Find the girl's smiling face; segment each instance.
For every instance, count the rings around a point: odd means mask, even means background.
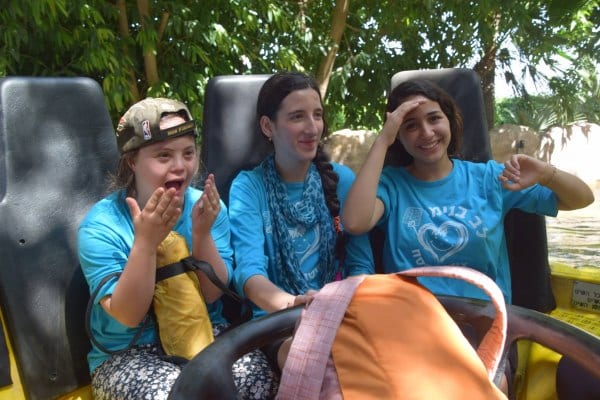
[[[138,204],[143,207],[152,194],[158,187],[173,188],[177,190],[177,195],[183,202],[183,195],[190,183],[198,168],[198,158],[195,139],[192,135],[186,135],[148,145],[140,148],[130,166],[135,175],[137,198]],[[159,128],[164,129],[182,124],[187,121],[177,114],[168,114],[161,119]]]
[[[323,109],[319,94],[311,88],[292,91],[281,103],[274,120],[270,120],[267,116],[263,116],[260,121],[263,132],[273,141],[276,163],[286,169],[298,168],[305,170],[315,157],[318,145],[324,130]]]
[[[448,161],[447,149],[451,138],[451,132],[449,120],[440,107],[438,103],[427,98],[421,95],[408,97],[405,101],[418,100],[425,101],[415,109],[406,115],[402,123],[398,133],[398,138],[406,150],[414,159],[414,167],[419,168],[428,166],[437,166]]]

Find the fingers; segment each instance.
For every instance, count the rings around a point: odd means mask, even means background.
[[[181,214],[179,198],[176,194],[176,190],[171,188],[167,190],[161,187],[160,187],[155,190],[146,204],[142,212],[150,219],[164,225],[173,226]]]
[[[294,299],[293,303],[289,304],[288,303],[288,307],[295,306],[302,304],[305,304],[307,307],[311,303],[318,291],[314,290],[309,290],[303,294],[295,296]]]
[[[205,186],[204,191],[207,195],[209,202],[214,209],[220,209],[220,196],[217,189],[214,178],[214,174],[209,174],[209,175],[205,182]]]
[[[427,99],[423,97],[418,97],[409,101],[403,102],[391,112],[386,112],[386,121],[382,130],[382,134],[386,137],[389,146],[391,145],[397,136],[406,116],[411,112],[427,101]]]
[[[218,214],[220,210],[220,196],[216,187],[213,174],[209,174],[205,182],[203,194],[198,204],[201,213],[209,212],[214,214]]]
[[[426,98],[418,98],[408,101],[407,101],[399,105],[391,114],[395,114],[402,118],[402,119],[409,113],[413,110],[415,109],[422,104],[426,102]]]
[[[503,187],[504,188],[508,190],[515,191],[519,190],[521,187],[520,183],[517,181],[515,181],[511,178],[506,177],[503,172],[499,177],[498,177]]]
[[[520,181],[520,176],[521,172],[520,169],[520,165],[518,155],[512,155],[504,164],[505,167],[503,171],[501,177],[502,183],[510,181],[517,183]]]
[[[160,187],[154,191],[144,207],[144,210],[151,211],[151,212],[155,211],[158,206],[163,194],[164,194],[164,188]]]
[[[181,214],[180,201],[175,189],[166,190],[162,187],[155,190],[141,210],[136,200],[132,198],[127,198],[126,201],[129,207],[133,220],[136,239],[142,240],[152,246],[157,246],[165,238],[175,225]]]
[[[533,157],[523,154],[513,154],[504,164],[504,169],[499,177],[499,179],[505,189],[516,191],[517,190],[521,190],[540,182],[545,176],[545,172],[548,171],[546,163]]]
[[[414,99],[401,103],[396,109],[391,112],[388,112],[387,115],[388,119],[390,119],[396,122],[399,128],[403,122],[405,117],[411,112],[417,108],[422,104],[426,102],[426,98],[419,98]]]
[[[220,196],[217,190],[213,174],[209,174],[205,181],[203,193],[199,200],[195,204],[192,216],[193,222],[193,227],[195,234],[202,234],[210,232],[210,230],[221,210]]]
[[[129,208],[132,219],[136,218],[140,215],[141,211],[137,202],[135,198],[129,197],[128,196],[125,200]]]

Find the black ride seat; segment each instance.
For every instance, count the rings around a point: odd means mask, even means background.
[[[229,189],[232,181],[239,171],[252,168],[260,163],[271,151],[271,147],[257,130],[255,121],[256,105],[259,90],[270,75],[224,75],[210,79],[205,89],[205,100],[203,113],[201,158],[204,171],[214,173],[217,186],[222,199],[228,205],[229,195]]]
[[[100,85],[88,78],[8,77],[0,80],[0,217],[2,224],[0,235],[0,304],[11,342],[25,395],[29,399],[46,399],[55,398],[88,384],[90,380],[86,358],[90,345],[84,329],[84,314],[89,295],[88,288],[79,266],[76,243],[78,224],[87,211],[104,193],[107,173],[115,169],[117,152],[113,128]]]

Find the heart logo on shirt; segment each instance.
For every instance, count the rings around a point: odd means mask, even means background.
[[[430,223],[421,226],[418,232],[418,240],[422,247],[430,253],[440,264],[451,256],[455,254],[465,247],[468,237],[468,232],[465,226],[459,223],[452,221],[447,221],[438,227]]]

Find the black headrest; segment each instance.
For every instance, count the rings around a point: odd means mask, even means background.
[[[417,78],[431,80],[452,96],[460,109],[464,119],[464,131],[462,153],[465,159],[476,161],[486,161],[492,158],[482,91],[479,77],[475,71],[469,69],[455,68],[446,69],[401,71],[393,75],[391,82],[392,88],[405,81]]]
[[[27,398],[36,399],[55,398],[90,382],[86,356],[90,346],[84,328],[84,315],[89,292],[79,265],[76,243],[78,225],[87,211],[104,194],[107,172],[115,169],[117,153],[113,127],[100,86],[89,78],[54,78],[8,77],[0,80],[0,219],[0,304],[6,320]]]
[[[252,168],[262,161],[271,151],[271,147],[262,135],[258,133],[256,125],[256,104],[260,88],[270,75],[232,75],[214,77],[208,83],[205,90],[205,101],[203,114],[202,139],[202,159],[205,172],[214,173],[218,189],[222,198],[228,203],[229,188],[233,179],[240,170]]]

